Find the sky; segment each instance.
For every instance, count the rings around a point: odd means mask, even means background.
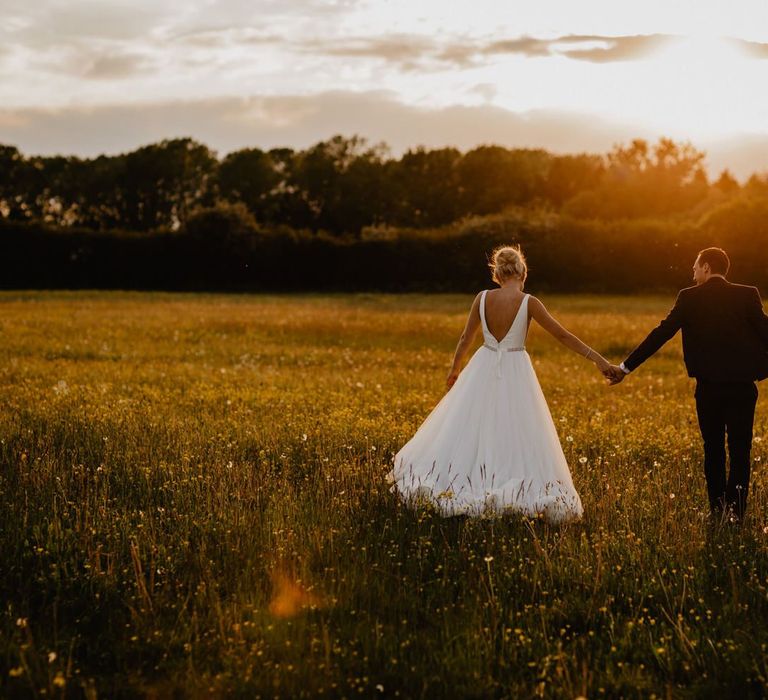
[[[373,143],[386,142],[395,156],[415,146],[469,148],[490,142],[512,147],[542,147],[555,152],[605,152],[634,138],[687,140],[706,152],[710,173],[728,167],[740,178],[768,169],[768,4],[765,0],[644,0],[533,0],[188,0],[184,3],[165,0],[0,0],[0,142],[17,146],[26,154],[71,154],[83,156],[124,152],[168,137],[193,136],[222,155],[242,147],[305,147],[336,134],[363,136]]]

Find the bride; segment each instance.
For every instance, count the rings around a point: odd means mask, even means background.
[[[548,522],[561,523],[580,518],[584,510],[575,487],[546,401],[524,344],[531,318],[569,349],[594,362],[602,373],[608,372],[611,363],[560,325],[548,312],[540,300],[522,292],[528,271],[524,255],[518,247],[504,246],[494,250],[489,266],[499,289],[481,291],[474,300],[447,378],[448,390],[410,440],[398,451],[387,481],[408,501],[427,499],[444,515],[479,515],[518,512],[533,517],[541,514]],[[480,326],[484,341],[461,372],[460,366]]]

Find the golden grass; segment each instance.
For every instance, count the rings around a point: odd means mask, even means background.
[[[0,294],[0,589],[4,601],[0,624],[0,695],[121,696],[370,697],[689,697],[760,696],[767,683],[768,589],[764,400],[758,403],[749,522],[741,529],[709,527],[692,381],[684,375],[678,338],[618,387],[608,388],[593,366],[533,328],[528,346],[586,510],[584,522],[559,529],[521,519],[457,520],[403,508],[383,481],[393,456],[443,394],[445,373],[472,297],[457,295],[337,295],[255,296],[34,292]],[[539,296],[568,328],[618,362],[666,312],[672,298]]]

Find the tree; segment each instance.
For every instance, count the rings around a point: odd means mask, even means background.
[[[388,173],[395,183],[393,215],[395,224],[421,227],[438,226],[455,220],[461,215],[460,184],[458,166],[462,155],[456,148],[445,148],[428,151],[422,147],[413,150],[408,150]]]
[[[263,220],[268,217],[270,196],[276,189],[285,175],[279,171],[279,164],[272,160],[271,153],[255,148],[247,148],[228,154],[220,164],[218,168],[217,181],[220,195],[226,200],[232,202],[243,202],[257,219]]]
[[[151,230],[164,225],[176,229],[183,224],[192,208],[213,203],[213,192],[211,186],[211,177],[218,163],[214,153],[208,147],[189,138],[179,138],[146,146],[121,157],[121,173],[117,195],[122,224],[134,230]]]
[[[583,193],[577,197],[578,201],[567,208],[571,211],[582,206],[587,202],[598,207],[592,214],[604,218],[633,218],[649,216],[661,216],[689,210],[708,195],[709,186],[703,164],[705,153],[697,150],[689,143],[677,143],[667,138],[660,138],[657,144],[651,148],[645,140],[635,139],[627,146],[617,145],[607,156],[607,169],[605,175],[594,189],[595,197],[588,197]]]
[[[740,188],[738,181],[734,178],[728,169],[724,169],[721,173],[718,179],[714,184],[714,187],[721,191],[724,194],[729,195],[737,192]]]
[[[543,189],[544,194],[550,201],[559,206],[579,193],[588,190],[592,190],[600,185],[605,174],[606,168],[604,156],[588,154],[557,156],[552,158]]]
[[[375,194],[382,183],[384,146],[367,147],[366,139],[356,136],[348,139],[338,135],[327,141],[320,142],[295,156],[291,162],[291,171],[286,180],[286,187],[293,195],[301,198],[311,218],[310,227],[316,230],[321,229],[336,233],[358,233],[362,227],[373,222],[376,217],[377,206]]]
[[[466,153],[458,163],[458,175],[461,192],[461,203],[462,213],[481,215],[500,212],[509,205],[526,203],[541,195],[551,157],[546,151],[529,149],[508,149],[498,146],[481,146]]]
[[[19,221],[27,219],[30,215],[28,183],[28,177],[29,165],[18,149],[14,146],[0,144],[0,215],[6,218]]]

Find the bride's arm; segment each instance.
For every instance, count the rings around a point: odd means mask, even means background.
[[[458,342],[450,370],[447,379],[447,385],[449,389],[452,386],[459,374],[463,358],[471,347],[480,324],[479,307],[482,292],[475,297],[473,302],[464,328]]]
[[[593,361],[602,372],[607,371],[611,365],[604,357],[584,343],[577,337],[566,329],[550,315],[542,302],[535,297],[530,296],[528,304],[529,315],[534,319],[549,333],[564,345],[573,351]]]

